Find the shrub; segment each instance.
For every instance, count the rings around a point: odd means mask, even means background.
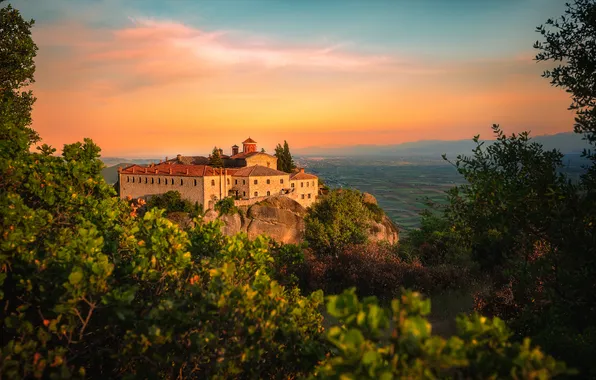
[[[311,206],[305,219],[305,240],[314,251],[322,255],[338,255],[346,246],[365,243],[368,238],[368,231],[372,215],[362,200],[362,194],[355,190],[342,190],[333,191],[316,203]]]
[[[215,203],[214,209],[220,213],[220,215],[232,215],[238,212],[238,209],[235,205],[234,198],[232,197],[225,197]]]
[[[430,301],[424,300],[416,292],[405,292],[397,299],[393,300],[389,309],[380,308],[373,296],[360,301],[352,288],[337,296],[328,296],[327,309],[328,313],[339,320],[341,324],[330,328],[327,333],[327,338],[334,347],[337,354],[327,359],[317,367],[312,378],[329,379],[385,379],[400,378],[423,379],[448,378],[509,378],[542,379],[564,374],[574,374],[564,364],[541,352],[539,348],[531,346],[530,339],[524,339],[522,343],[513,343],[509,341],[511,334],[502,320],[496,318],[491,320],[476,314],[469,316],[461,316],[457,318],[458,333],[447,340],[431,334],[432,328],[426,317],[430,312]]]
[[[162,209],[166,211],[166,213],[175,212],[181,212],[190,213],[194,211],[197,215],[199,210],[189,201],[181,198],[181,194],[177,191],[169,191],[163,194],[152,196],[147,202],[147,209],[157,208]]]
[[[349,287],[356,287],[359,295],[364,296],[370,296],[375,295],[386,302],[396,296],[401,287],[411,288],[429,294],[437,293],[447,289],[465,289],[473,279],[467,267],[448,265],[425,267],[419,261],[405,262],[395,255],[392,247],[374,243],[364,245],[352,246],[339,253],[337,257],[322,256],[307,252],[304,266],[294,267],[294,274],[299,277],[302,288],[312,290],[321,289],[328,294],[338,293]]]

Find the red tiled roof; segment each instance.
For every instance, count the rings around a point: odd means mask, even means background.
[[[247,140],[243,141],[243,144],[254,144],[258,143],[249,137]]]
[[[227,170],[228,175],[231,175],[239,169],[225,169],[215,168],[205,165],[194,165],[161,163],[157,165],[149,166],[132,165],[121,170],[121,174],[153,175],[192,176],[190,177],[218,176],[222,171],[222,175]]]
[[[300,172],[296,173],[292,173],[290,176],[290,180],[301,180],[318,179],[318,177],[314,175],[306,173]]]
[[[276,170],[271,168],[258,165],[246,167],[240,169],[236,169],[232,176],[239,177],[243,177],[264,176],[275,176],[288,175],[288,173]]]

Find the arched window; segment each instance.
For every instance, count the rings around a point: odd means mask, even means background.
[[[154,184],[154,178],[151,179],[151,184]]]
[[[171,181],[171,185],[174,185],[175,180],[172,178]]]
[[[127,176],[127,182],[130,182],[130,178],[131,177]]]
[[[301,184],[301,187],[304,187],[304,182],[299,183]]]
[[[194,179],[194,186],[197,186],[197,181],[198,180]]]
[[[238,183],[238,180],[235,180],[235,185],[239,184]]]
[[[243,185],[247,184],[246,183],[246,180],[243,180]]]
[[[135,183],[135,177],[132,177],[132,183]]]
[[[303,199],[305,199],[305,194],[302,194],[301,197]]]
[[[161,178],[158,178],[158,184],[161,184]]]
[[[270,179],[267,179],[266,182],[268,184],[270,184]]]
[[[258,192],[254,192],[254,196],[257,197],[258,197]]]
[[[212,179],[211,182],[211,186],[215,186],[215,180]]]
[[[257,183],[258,185],[258,181],[256,178],[254,181],[255,186]]]
[[[310,199],[311,198],[311,194],[308,194],[308,198]]]
[[[145,177],[145,184],[149,183],[148,182],[148,177]]]
[[[244,190],[243,192],[243,196],[246,196],[246,192]]]
[[[267,196],[270,196],[270,191],[267,191]]]
[[[183,185],[183,179],[180,179],[180,185]]]

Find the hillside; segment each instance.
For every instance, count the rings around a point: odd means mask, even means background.
[[[337,147],[311,147],[294,150],[296,154],[304,156],[320,156],[324,157],[335,156],[363,156],[396,157],[402,156],[411,157],[428,157],[432,156],[439,158],[443,154],[450,156],[455,156],[459,154],[469,154],[476,145],[471,139],[461,140],[448,141],[442,140],[427,140],[390,145],[360,145]],[[532,137],[532,140],[541,144],[548,150],[554,149],[558,149],[564,154],[581,152],[583,149],[588,148],[588,144],[584,141],[580,135],[572,132],[565,132],[552,135],[542,135]],[[494,140],[483,140],[486,144],[490,144]]]

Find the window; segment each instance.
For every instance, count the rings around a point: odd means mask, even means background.
[[[304,187],[304,182],[299,183],[301,184],[301,187]]]
[[[256,178],[254,181],[255,186],[257,183],[258,185],[258,181]]]
[[[313,179],[312,183],[313,187],[315,186],[315,182]]]
[[[267,191],[267,196],[270,196],[270,191]]]
[[[197,186],[197,181],[198,180],[194,179],[194,186]]]
[[[267,179],[266,182],[268,184],[270,184],[270,179]]]
[[[130,178],[131,177],[127,176],[127,182],[130,182]]]
[[[161,184],[161,178],[158,178],[158,184]]]
[[[145,178],[145,184],[149,183],[148,182],[148,178],[146,176]]]
[[[243,196],[246,196],[246,192],[244,190],[243,192]]]
[[[235,180],[235,184],[237,185],[238,184],[238,180]]]
[[[307,181],[307,187],[311,186],[310,185],[309,181],[308,183]]]
[[[308,198],[310,199],[311,198],[311,194],[308,194]]]
[[[151,184],[154,184],[154,178],[151,179]]]
[[[228,177],[227,182],[227,184],[230,185],[230,180]]]
[[[174,181],[175,181],[172,177],[171,182],[171,184],[174,185]]]
[[[211,180],[211,186],[215,186],[215,180]]]
[[[258,192],[254,192],[254,196],[257,197],[258,197]]]
[[[180,179],[180,185],[183,185],[183,179]]]
[[[305,199],[305,194],[302,194],[301,197],[303,199]]]
[[[132,177],[132,183],[135,183],[135,177]]]
[[[284,182],[284,180],[282,179],[280,179],[280,184],[283,184]]]
[[[295,186],[295,184],[293,183],[291,183],[291,187],[294,188]]]
[[[243,185],[247,184],[246,183],[246,180],[243,180]]]

